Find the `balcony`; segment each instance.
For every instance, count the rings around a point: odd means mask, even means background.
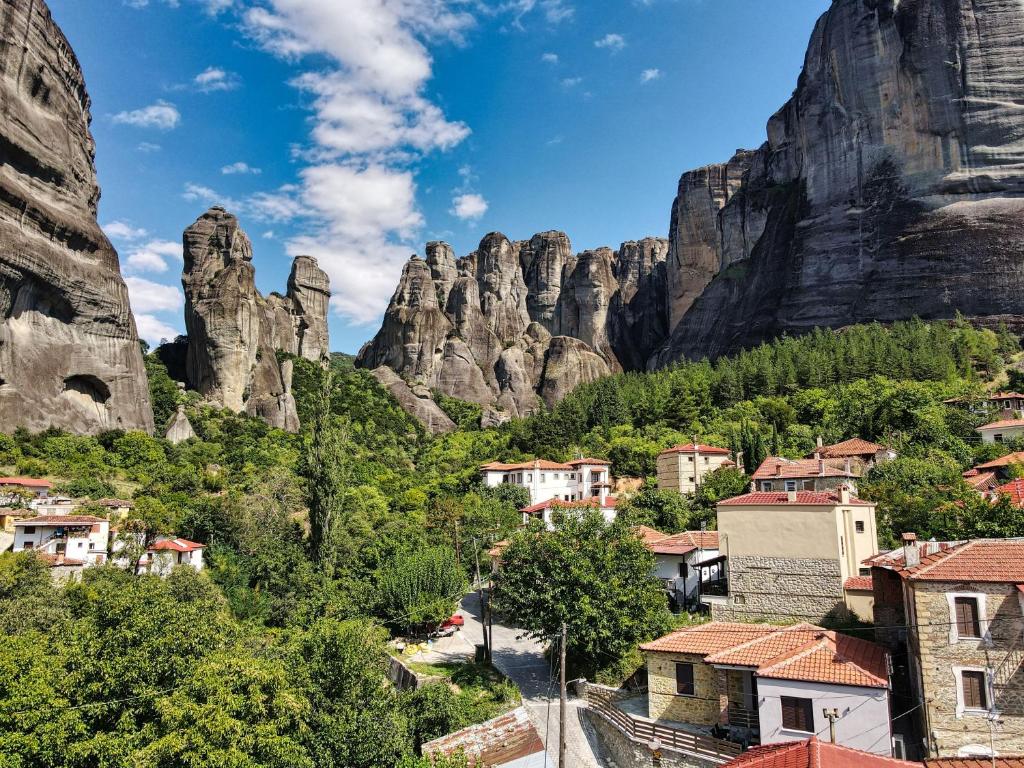
[[[728,579],[721,579],[701,582],[701,595],[716,597],[728,597]]]

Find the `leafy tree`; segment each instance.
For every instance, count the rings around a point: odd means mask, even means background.
[[[656,483],[648,482],[636,493],[617,505],[617,517],[627,526],[645,525],[667,533],[674,533],[687,530],[690,525],[693,513],[692,505],[688,499],[676,491],[658,489]]]
[[[555,531],[516,534],[503,556],[502,570],[495,595],[495,608],[509,623],[523,628],[539,639],[549,640],[559,635],[563,621],[568,627],[567,653],[575,666],[591,676],[598,669],[616,662],[638,644],[664,632],[669,626],[669,614],[660,583],[651,576],[655,558],[623,524],[606,525],[598,511],[581,514],[556,515]]]
[[[154,354],[145,354],[144,361],[149,387],[150,400],[153,410],[154,422],[160,434],[176,411],[180,396],[177,384],[171,377],[164,363]]]
[[[693,500],[694,512],[699,522],[711,523],[715,520],[716,510],[718,502],[746,493],[749,489],[750,479],[747,475],[735,468],[729,467],[722,467],[706,475],[698,487]]]
[[[132,573],[137,572],[141,560],[149,548],[156,542],[159,537],[173,532],[174,524],[174,516],[172,510],[159,499],[148,496],[135,499],[132,509],[123,521],[115,540],[121,556],[130,564]]]
[[[377,577],[379,614],[390,624],[403,630],[410,631],[436,626],[451,615],[468,588],[464,573],[450,549],[434,547],[402,553],[382,568]]]

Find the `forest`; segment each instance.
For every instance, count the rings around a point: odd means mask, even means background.
[[[977,329],[961,321],[929,323],[915,320],[890,326],[866,325],[784,339],[721,360],[683,363],[659,372],[620,374],[579,387],[549,412],[480,430],[473,405],[439,398],[460,428],[451,434],[432,437],[345,355],[333,355],[328,369],[297,359],[294,389],[304,429],[296,436],[272,429],[257,420],[213,408],[179,388],[153,354],[145,358],[158,424],[183,404],[198,437],[178,445],[138,432],[109,432],[90,438],[51,430],[0,436],[0,471],[53,479],[56,490],[79,498],[131,498],[130,527],[150,537],[170,532],[207,545],[205,572],[179,568],[167,579],[104,567],[87,569],[81,581],[58,586],[30,553],[0,556],[0,767],[156,765],[376,767],[429,765],[417,753],[421,742],[489,716],[509,702],[468,698],[442,684],[403,694],[383,685],[390,637],[418,633],[450,614],[474,577],[477,557],[498,539],[537,539],[532,563],[588,560],[623,577],[622,611],[590,611],[570,649],[574,665],[611,682],[630,671],[630,647],[689,617],[669,616],[649,575],[649,556],[628,529],[640,521],[672,532],[715,523],[715,502],[744,491],[749,479],[738,470],[723,470],[692,499],[656,489],[652,480],[659,451],[692,438],[740,451],[748,472],[767,455],[798,457],[812,452],[819,436],[829,443],[856,436],[888,444],[900,457],[876,468],[860,484],[860,495],[879,503],[880,546],[891,546],[902,530],[940,539],[1024,535],[1024,511],[1007,502],[982,499],[961,477],[966,468],[1021,446],[981,444],[974,430],[986,417],[945,401],[1019,383],[1019,342],[1005,329]],[[548,538],[519,530],[523,489],[481,487],[476,469],[485,461],[566,460],[582,454],[609,459],[614,476],[640,478],[644,485],[621,503],[619,520],[609,529],[589,518],[569,521]],[[547,600],[543,621],[530,628],[542,636],[565,613],[556,596],[576,593],[597,600],[608,573],[595,568],[557,589],[529,589],[550,580],[540,571],[510,587],[501,604],[511,617]]]

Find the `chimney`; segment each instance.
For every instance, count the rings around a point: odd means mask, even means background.
[[[903,547],[904,559],[904,563],[906,567],[913,567],[920,564],[920,552],[917,543],[917,537],[915,533],[907,532],[902,534],[901,538]]]
[[[930,555],[938,553],[940,550],[940,545],[934,536],[927,542],[926,552]]]
[[[787,499],[788,503],[796,503],[797,499],[797,490],[788,490],[787,493]]]
[[[844,463],[845,470],[848,474],[852,473],[851,457],[847,456]]]
[[[850,489],[848,485],[844,484],[839,486],[839,499],[841,504],[850,504]]]
[[[819,451],[823,446],[823,439],[821,435],[819,435],[816,440],[816,445]]]
[[[824,476],[825,468],[825,464],[821,454],[820,450],[815,452],[814,456],[817,461],[818,473],[819,476]]]

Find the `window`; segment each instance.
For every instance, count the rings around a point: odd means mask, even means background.
[[[56,553],[59,555],[64,554],[66,550],[66,544],[62,542],[56,543]]]
[[[678,662],[675,664],[676,678],[676,691],[677,695],[686,696],[695,696],[694,673],[694,665],[691,663]]]
[[[530,474],[527,474],[526,479],[527,482],[531,482],[533,481],[533,477],[532,473],[528,473]]]
[[[694,460],[692,456],[689,456],[688,455],[687,460],[689,463],[693,463]]]
[[[761,486],[761,491],[769,491],[773,490],[773,484],[769,481],[762,481]]]
[[[89,545],[89,549],[90,551],[95,549],[95,542],[90,541]]]
[[[994,436],[994,442],[998,443],[1002,443],[1003,441],[1003,435],[1000,433],[996,433]]]
[[[707,465],[709,464],[709,457],[704,457],[704,464]]]
[[[858,533],[865,533],[865,526],[864,521],[857,520],[859,521],[855,521],[855,531]]]
[[[24,550],[30,550],[34,549],[34,542],[30,541],[28,541],[23,543],[23,546]]]
[[[25,526],[24,531],[25,534],[34,534],[36,531],[36,527],[34,526]]]
[[[541,483],[546,482],[546,476],[545,474],[541,474],[540,477],[540,481]]]
[[[794,480],[786,480],[784,484],[784,489],[787,491],[793,491],[797,490],[797,482]]]
[[[871,569],[868,567],[860,567],[859,570],[859,575],[863,577],[871,576]]]
[[[784,729],[809,733],[814,733],[813,707],[813,700],[808,698],[781,696],[782,724]]]
[[[982,635],[979,617],[979,609],[977,597],[955,597],[954,602],[954,619],[956,623],[957,635],[962,638],[978,638]]]
[[[983,710],[988,708],[986,684],[986,675],[984,671],[961,671],[963,709]]]
[[[680,562],[678,565],[678,573],[679,577],[686,578],[688,574],[687,573],[687,566],[686,562]]]

